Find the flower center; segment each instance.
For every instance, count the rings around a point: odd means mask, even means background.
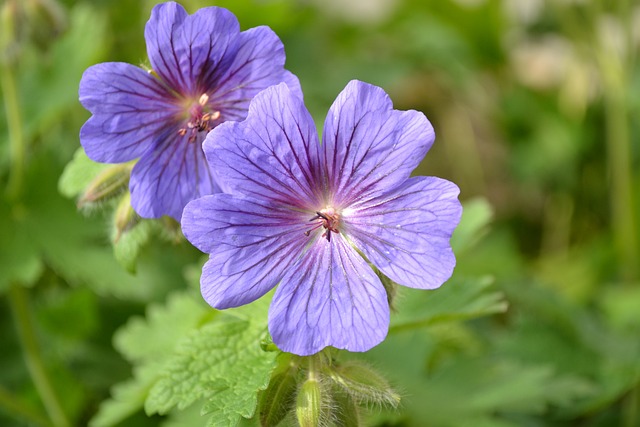
[[[324,237],[330,242],[332,233],[340,233],[338,228],[340,221],[340,215],[332,208],[326,208],[320,211],[316,211],[316,215],[309,220],[313,224],[309,224],[313,227],[303,233],[307,236],[309,236],[311,232],[321,227],[323,227],[326,231],[321,235]]]
[[[202,132],[208,133],[213,127],[213,122],[219,119],[221,114],[220,111],[212,111],[208,105],[209,97],[206,93],[201,95],[197,103],[194,103],[188,110],[188,120],[185,128],[181,128],[178,132],[180,136],[188,136],[188,142],[194,142],[198,137],[198,135]]]

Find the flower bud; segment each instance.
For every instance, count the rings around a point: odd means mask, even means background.
[[[276,426],[287,416],[292,406],[297,384],[297,369],[292,368],[274,375],[271,379],[269,385],[261,396],[259,415],[261,426]]]
[[[127,189],[128,184],[132,167],[132,164],[116,164],[105,169],[101,172],[91,181],[78,201],[78,207],[82,208],[90,204],[98,203],[106,201],[120,194]]]
[[[347,427],[354,426],[360,426],[364,425],[362,418],[361,409],[357,402],[352,397],[346,393],[336,393],[334,396],[334,403],[335,407],[334,411],[335,425]]]
[[[357,402],[370,403],[389,406],[395,408],[399,405],[400,399],[400,395],[394,391],[386,379],[376,371],[361,362],[352,361],[341,365],[332,367],[328,370],[328,374],[333,381],[346,393]]]
[[[31,40],[39,47],[46,47],[52,40],[66,29],[67,25],[67,19],[63,9],[55,0],[26,0],[24,5],[26,17],[28,21]]]
[[[114,214],[114,222],[116,234],[114,238],[114,242],[118,242],[122,234],[132,229],[136,225],[138,224],[141,219],[140,217],[131,206],[131,195],[128,190],[119,202]]]
[[[8,65],[13,63],[17,58],[21,42],[20,32],[23,22],[22,15],[22,11],[16,0],[7,0],[2,5],[0,12],[0,64]]]
[[[296,401],[296,416],[300,427],[319,427],[322,417],[322,392],[319,382],[313,378],[308,378],[303,384],[298,393]]]

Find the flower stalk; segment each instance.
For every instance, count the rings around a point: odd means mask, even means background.
[[[9,179],[7,187],[7,194],[9,198],[14,200],[18,198],[22,190],[24,176],[25,156],[25,142],[22,128],[22,124],[17,90],[13,71],[13,67],[9,64],[2,64],[0,74],[0,86],[2,90],[4,102],[4,107],[6,112],[9,141],[10,164],[11,164]]]
[[[16,284],[9,290],[9,299],[15,321],[18,334],[23,351],[27,368],[53,426],[56,427],[69,427],[70,423],[67,418],[64,412],[47,373],[44,365],[31,316],[27,291],[21,286]]]
[[[51,423],[39,413],[37,413],[14,396],[7,390],[4,387],[0,386],[0,407],[7,413],[12,415],[17,419],[23,420],[30,425],[41,427],[52,427]]]
[[[638,270],[637,262],[638,256],[637,230],[634,218],[634,213],[632,184],[633,178],[631,167],[631,144],[627,106],[625,77],[622,65],[608,54],[600,53],[600,65],[603,82],[605,87],[604,94],[605,108],[607,157],[610,180],[611,191],[610,195],[612,228],[616,248],[621,260],[621,274],[624,279],[631,280],[637,278]]]

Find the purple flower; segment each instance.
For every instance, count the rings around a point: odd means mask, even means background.
[[[297,77],[284,69],[285,55],[281,40],[267,27],[258,27],[240,33],[238,21],[230,11],[216,7],[207,7],[189,16],[179,4],[170,2],[154,6],[145,30],[148,56],[153,70],[149,72],[129,64],[115,62],[98,64],[87,69],[82,78],[79,91],[80,102],[93,114],[81,129],[80,140],[88,156],[96,162],[121,163],[140,158],[131,174],[130,186],[132,206],[143,217],[156,218],[166,214],[179,220],[186,202],[219,190],[201,147],[207,132],[226,120],[244,120],[251,99],[260,91],[274,84],[285,82],[295,92],[301,95]]]
[[[386,337],[389,321],[389,307],[385,289],[368,261],[392,280],[404,286],[427,289],[437,288],[451,276],[456,261],[448,240],[460,219],[461,206],[457,198],[459,190],[455,184],[435,177],[408,177],[434,143],[434,130],[421,112],[393,110],[391,100],[381,88],[352,80],[329,109],[320,145],[312,118],[299,97],[293,95],[283,83],[262,92],[252,101],[246,121],[222,124],[208,135],[203,147],[208,159],[218,174],[223,193],[204,197],[190,202],[185,208],[182,219],[183,232],[194,245],[210,255],[201,277],[201,293],[211,306],[221,309],[247,304],[263,295],[279,283],[269,311],[269,329],[275,342],[282,350],[302,355],[313,354],[327,346],[366,352]]]

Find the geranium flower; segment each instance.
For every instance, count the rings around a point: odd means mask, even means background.
[[[263,91],[252,101],[247,119],[242,122],[222,124],[210,133],[204,143],[205,154],[218,175],[223,192],[191,201],[185,208],[182,220],[182,231],[194,245],[210,255],[201,276],[201,293],[211,306],[222,309],[246,304],[260,297],[279,284],[269,310],[269,329],[276,344],[284,351],[304,355],[313,354],[328,346],[355,351],[366,351],[381,342],[388,332],[389,307],[385,288],[368,261],[396,283],[413,288],[433,289],[438,287],[451,276],[456,261],[448,241],[461,216],[457,185],[436,177],[409,177],[410,173],[421,161],[434,141],[434,130],[421,112],[393,110],[391,100],[381,88],[352,80],[329,109],[320,145],[312,118],[301,100],[282,83]]]
[[[80,130],[80,141],[88,156],[95,161],[107,163],[122,163],[140,158],[131,174],[130,186],[132,207],[143,217],[156,218],[166,214],[180,220],[183,208],[188,201],[219,190],[202,151],[201,145],[207,133],[225,120],[244,120],[251,99],[260,91],[274,84],[285,82],[295,92],[300,93],[298,79],[284,68],[285,55],[282,43],[269,27],[258,27],[240,33],[238,21],[230,11],[216,7],[204,8],[189,16],[179,4],[170,2],[154,6],[145,30],[148,55],[152,70],[148,72],[130,64],[114,62],[98,64],[86,70],[80,83],[79,96],[81,102],[93,115]]]

